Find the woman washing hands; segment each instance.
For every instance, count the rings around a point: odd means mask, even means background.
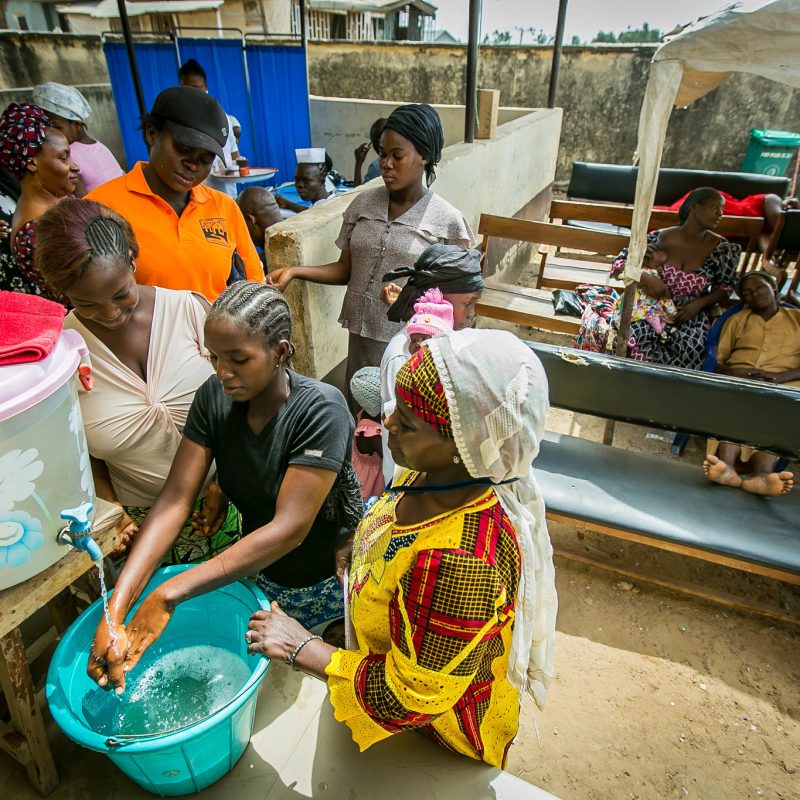
[[[293,351],[288,305],[278,290],[258,282],[235,282],[212,305],[205,323],[205,340],[215,372],[196,392],[169,475],[141,529],[109,602],[112,630],[100,620],[87,672],[99,685],[124,690],[125,675],[162,633],[178,603],[245,577],[253,577],[271,599],[276,599],[308,628],[321,627],[343,616],[342,591],[333,575],[335,547],[356,528],[362,512],[360,489],[350,461],[354,425],[341,393],[332,387],[294,373],[287,366]],[[128,625],[124,622],[148,581],[176,539],[213,462],[222,491],[241,512],[244,535],[223,552],[162,584],[144,600]],[[193,520],[197,528],[210,524],[213,508]]]
[[[537,454],[548,406],[546,377],[539,361],[521,341],[508,332],[468,329],[430,339],[397,373],[396,408],[386,420],[394,462],[409,469],[368,511],[355,535],[346,590],[355,640],[348,651],[327,645],[277,604],[252,616],[247,636],[250,652],[265,654],[327,681],[336,720],[347,724],[361,750],[393,734],[415,730],[450,750],[501,768],[518,727],[521,692],[529,692],[541,708],[551,679],[556,607],[552,553],[542,503],[531,464]],[[344,552],[336,568],[344,571]]]
[[[731,294],[741,248],[713,232],[723,215],[724,201],[720,193],[712,188],[699,188],[690,193],[678,212],[680,225],[651,233],[648,238],[648,255],[651,261],[661,249],[666,259],[655,276],[648,261],[640,283],[643,291],[657,302],[674,302],[675,311],[667,337],[642,313],[633,319],[628,347],[630,356],[643,361],[691,369],[699,368],[705,356],[706,341],[710,327],[709,310]],[[620,274],[628,256],[625,248],[612,265],[612,275]],[[662,306],[660,311],[651,315],[651,319],[666,315],[666,307]]]
[[[66,297],[74,309],[65,319],[64,326],[80,332],[90,352],[95,386],[89,391],[78,389],[97,496],[123,507],[125,514],[118,527],[121,543],[113,557],[123,556],[167,478],[196,389],[212,374],[202,336],[208,302],[194,293],[137,285],[135,275],[139,246],[129,222],[114,211],[91,200],[66,198],[40,218],[37,268],[50,288]],[[214,498],[218,510],[203,539],[194,534],[188,512],[179,536],[164,559],[170,563],[191,563],[207,559],[239,537],[238,512],[225,503],[225,515],[220,519],[218,498]],[[202,512],[206,490],[215,475],[211,470],[192,502],[196,512]]]

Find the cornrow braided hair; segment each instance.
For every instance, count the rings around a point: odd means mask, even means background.
[[[209,321],[222,317],[229,319],[244,327],[251,334],[258,333],[263,336],[267,345],[272,346],[285,339],[291,343],[292,324],[289,306],[281,292],[269,285],[253,281],[237,281],[232,284],[214,301],[207,317]],[[291,344],[289,359],[294,353],[294,346]]]
[[[66,197],[40,217],[37,228],[36,266],[48,284],[59,292],[68,295],[68,289],[92,266],[96,259],[105,260],[124,270],[134,269],[133,259],[138,257],[139,250],[135,235],[129,222],[115,211],[92,200]]]
[[[91,257],[97,257],[118,256],[127,259],[128,255],[128,244],[121,227],[115,220],[108,217],[97,217],[88,224],[85,231],[86,241],[91,249]]]

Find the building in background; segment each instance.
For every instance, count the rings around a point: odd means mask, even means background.
[[[126,6],[132,31],[171,35],[177,28],[237,29],[247,33],[300,34],[300,8],[298,0],[128,0]],[[307,0],[308,34],[312,41],[430,41],[434,39],[436,6],[425,0]],[[30,2],[8,1],[0,3],[0,24],[12,29],[43,31],[59,30],[77,33],[92,34],[120,30],[117,0],[34,0]]]
[[[437,6],[423,0],[307,0],[309,39],[327,41],[339,40],[362,41],[429,41],[432,37]],[[293,2],[293,29],[299,31],[299,3]]]

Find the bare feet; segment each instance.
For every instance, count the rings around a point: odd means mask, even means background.
[[[777,496],[788,493],[793,487],[793,474],[788,471],[784,471],[777,473],[773,472],[754,475],[745,477],[741,482],[741,488],[746,491],[757,494],[769,496]]]
[[[703,463],[703,471],[710,480],[724,486],[730,486],[736,488],[742,487],[743,482],[741,477],[736,473],[734,469],[715,455],[708,455]]]

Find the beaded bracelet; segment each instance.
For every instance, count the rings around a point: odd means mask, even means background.
[[[315,639],[322,641],[322,637],[318,635],[309,635],[298,644],[287,660],[289,666],[296,670],[295,663],[297,657],[303,647],[311,641]]]

